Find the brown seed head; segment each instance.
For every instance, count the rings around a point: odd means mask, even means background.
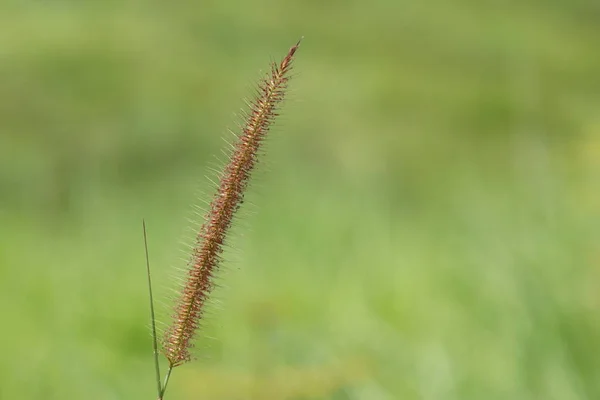
[[[299,46],[300,41],[291,48],[286,56],[279,64],[273,63],[269,74],[259,83],[257,96],[251,104],[240,135],[234,145],[234,149],[224,170],[217,190],[196,240],[189,264],[189,272],[180,297],[177,301],[172,323],[166,330],[162,345],[164,354],[172,367],[180,365],[191,359],[190,350],[193,346],[193,340],[202,318],[206,301],[214,285],[213,278],[219,264],[225,238],[235,213],[241,205],[251,172],[257,161],[258,152],[271,124],[277,115],[278,107],[284,98],[294,55]]]

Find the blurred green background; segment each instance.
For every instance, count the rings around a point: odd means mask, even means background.
[[[280,59],[300,36],[306,36],[298,55],[289,100],[266,146],[267,150],[232,238],[210,311],[197,347],[198,361],[175,370],[167,399],[600,399],[600,3],[594,0],[540,0],[489,2],[468,0],[276,1],[4,1],[0,8],[0,399],[155,399],[141,220],[146,218],[161,326],[168,321],[170,299],[187,257],[180,242],[193,236],[192,207],[211,199],[210,168],[222,166],[227,128],[236,129],[236,113],[271,60]]]

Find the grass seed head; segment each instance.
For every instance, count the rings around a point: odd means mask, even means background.
[[[280,63],[272,63],[270,71],[259,83],[255,97],[250,104],[240,133],[235,141],[231,155],[222,173],[218,188],[208,208],[204,222],[197,236],[188,265],[188,275],[176,304],[172,322],[165,332],[162,344],[162,349],[172,368],[191,360],[190,351],[193,347],[193,342],[205,311],[205,304],[214,286],[214,277],[220,263],[224,242],[236,212],[242,204],[251,173],[257,162],[260,148],[286,94],[293,58],[301,42],[292,47]]]

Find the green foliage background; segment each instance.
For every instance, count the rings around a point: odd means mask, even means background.
[[[0,399],[155,399],[141,223],[146,217],[161,321],[168,322],[169,296],[186,258],[179,240],[191,236],[190,206],[210,199],[209,167],[222,165],[227,126],[236,130],[235,112],[271,59],[279,59],[302,34],[306,38],[299,52],[291,92],[230,244],[231,248],[198,348],[198,361],[175,370],[168,399],[600,399],[600,6],[596,0],[538,0],[497,2],[430,0],[194,2],[110,1],[5,1],[0,4],[0,349]]]

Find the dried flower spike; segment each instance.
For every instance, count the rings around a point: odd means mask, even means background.
[[[163,352],[168,360],[170,369],[191,360],[190,351],[202,317],[206,301],[213,287],[213,278],[219,264],[225,238],[233,220],[234,215],[241,205],[251,172],[256,164],[259,150],[270,126],[276,117],[278,109],[285,96],[292,62],[300,43],[298,41],[279,64],[273,63],[270,71],[259,85],[257,94],[246,116],[242,131],[234,145],[234,149],[224,170],[216,193],[212,201],[194,246],[189,264],[189,272],[180,297],[176,305],[172,323],[167,329],[162,344]]]

